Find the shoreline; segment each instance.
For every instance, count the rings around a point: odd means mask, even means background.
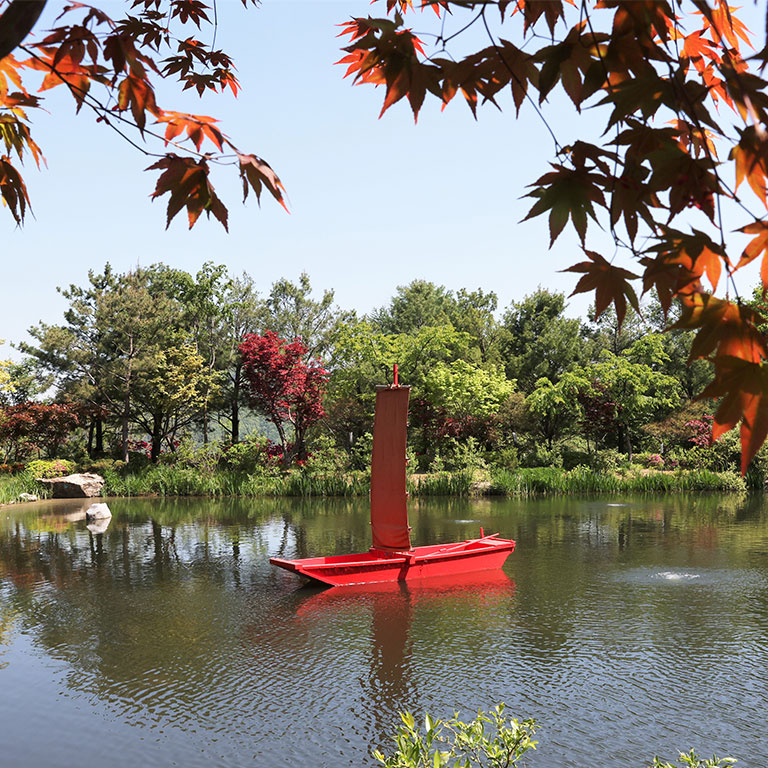
[[[762,484],[755,485],[733,471],[642,469],[606,472],[579,466],[569,470],[551,467],[443,472],[409,476],[407,488],[412,498],[436,496],[463,498],[503,497],[522,498],[580,494],[594,496],[629,493],[667,494],[701,492],[743,493],[749,490],[762,490]],[[368,497],[369,479],[365,472],[337,473],[309,473],[300,470],[283,474],[252,474],[222,470],[203,472],[196,469],[154,465],[132,473],[106,472],[102,497],[107,498],[194,497],[209,498],[247,498],[306,497],[335,498]],[[19,495],[25,492],[37,495],[40,500],[51,498],[33,478],[16,475],[0,479],[0,507],[16,506],[34,502],[18,500]]]

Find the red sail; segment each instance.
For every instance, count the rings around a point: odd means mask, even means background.
[[[406,438],[408,405],[410,386],[396,387],[377,387],[371,472],[371,520],[374,548],[406,550],[411,549],[407,511],[406,472]]]

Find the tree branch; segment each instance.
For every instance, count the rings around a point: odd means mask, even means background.
[[[11,0],[10,4],[6,10],[0,17],[0,60],[8,55],[19,45],[24,41],[37,21],[48,0]]]

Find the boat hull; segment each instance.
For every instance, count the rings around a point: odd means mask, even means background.
[[[272,564],[330,586],[341,586],[417,580],[438,576],[446,576],[500,568],[516,546],[513,540],[499,539],[495,535],[456,543],[417,547],[407,551],[386,551],[373,548],[367,553],[291,560],[276,558],[269,559]]]

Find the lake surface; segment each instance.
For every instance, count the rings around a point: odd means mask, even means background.
[[[768,766],[768,507],[763,497],[693,497],[537,500],[425,501],[411,506],[414,545],[476,537],[481,525],[519,542],[503,571],[457,581],[373,589],[325,590],[303,587],[298,577],[268,565],[270,555],[290,557],[365,551],[370,543],[366,502],[278,500],[227,501],[142,499],[109,501],[114,517],[103,534],[76,519],[81,502],[48,502],[0,509],[0,766],[78,767],[311,765],[323,768],[375,765],[369,753],[378,745],[387,749],[401,709],[444,717],[506,702],[510,714],[539,720],[539,747],[527,764],[550,768],[643,768],[656,753],[673,760],[680,749],[737,756],[743,768]]]

